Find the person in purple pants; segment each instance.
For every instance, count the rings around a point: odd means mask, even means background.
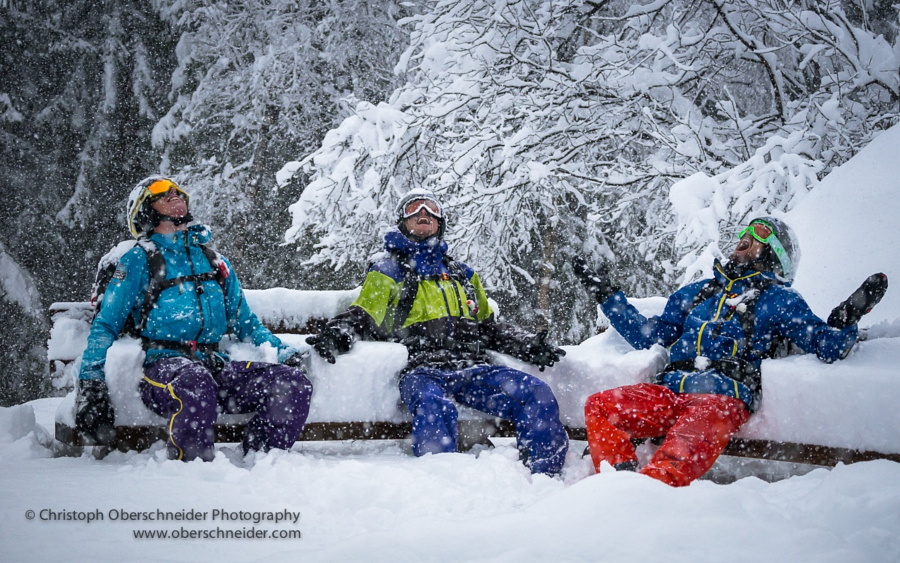
[[[188,226],[192,218],[188,210],[189,195],[170,179],[156,175],[139,182],[130,196],[126,219],[137,244],[120,258],[104,292],[82,359],[76,406],[76,427],[87,444],[111,445],[115,444],[115,416],[105,379],[106,352],[124,328],[141,339],[146,353],[140,396],[149,409],[167,419],[169,459],[182,460],[211,460],[215,455],[213,426],[218,413],[256,413],[247,425],[243,441],[244,454],[252,450],[289,449],[301,433],[308,416],[312,386],[302,370],[302,355],[268,331],[248,307],[241,286],[228,260],[206,246],[211,235],[203,225]],[[231,361],[217,346],[228,331],[257,345],[268,343],[278,351],[278,364]]]

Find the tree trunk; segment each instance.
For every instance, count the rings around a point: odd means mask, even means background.
[[[542,235],[542,260],[536,298],[536,308],[538,313],[536,323],[538,329],[549,329],[552,325],[551,298],[551,287],[555,270],[554,261],[556,250],[556,230],[554,226],[548,224],[544,229]]]

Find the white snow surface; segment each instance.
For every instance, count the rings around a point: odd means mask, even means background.
[[[360,289],[333,291],[311,291],[280,288],[271,288],[262,290],[245,289],[244,294],[251,309],[262,322],[268,326],[303,327],[309,319],[328,319],[347,309],[359,294]]]
[[[772,483],[749,476],[726,486],[703,480],[678,490],[637,474],[606,471],[591,477],[590,460],[579,457],[585,443],[573,441],[562,477],[531,476],[518,460],[518,453],[508,440],[491,449],[414,458],[407,442],[300,443],[291,450],[241,457],[233,444],[220,446],[215,461],[185,463],[167,460],[161,443],[142,453],[112,453],[100,462],[89,456],[53,459],[46,448],[51,412],[60,399],[44,399],[0,411],[0,539],[4,561],[386,561],[491,561],[495,562],[640,560],[664,556],[667,561],[896,561],[900,553],[900,463],[877,461],[817,470]],[[137,530],[200,531],[253,529],[269,533],[299,530],[301,539],[134,539]],[[154,513],[158,510],[206,512],[205,521],[112,520],[117,511]],[[301,513],[297,522],[212,519],[214,510],[253,513],[292,511]],[[103,521],[49,521],[47,510],[103,514]]]
[[[871,274],[882,271],[888,276],[890,287],[881,303],[860,321],[861,326],[894,325],[893,336],[900,336],[900,195],[900,161],[897,148],[900,144],[900,126],[895,126],[876,138],[853,158],[823,179],[819,186],[808,194],[785,216],[785,220],[797,233],[803,253],[803,260],[798,270],[794,285],[804,296],[814,311],[824,318]]]

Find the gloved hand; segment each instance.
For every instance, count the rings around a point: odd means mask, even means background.
[[[347,332],[337,327],[331,326],[323,321],[318,324],[318,334],[306,338],[306,342],[314,347],[317,353],[329,363],[334,364],[336,360],[334,353],[342,354],[348,352],[352,345],[353,340],[351,335]]]
[[[619,291],[618,287],[612,284],[608,268],[603,264],[599,265],[596,270],[592,269],[585,259],[580,256],[575,256],[572,260],[573,271],[591,295],[601,304],[614,294]]]
[[[835,328],[841,329],[858,323],[862,316],[870,311],[883,297],[888,286],[888,280],[886,275],[882,273],[876,273],[867,278],[859,288],[855,291],[843,302],[833,309],[827,320],[828,325]]]
[[[523,344],[521,358],[530,363],[539,366],[539,371],[543,372],[545,367],[552,366],[561,359],[561,357],[566,355],[565,351],[547,342],[548,331],[546,329],[540,331],[529,339]]]
[[[305,370],[307,367],[309,355],[309,352],[297,352],[284,359],[281,363],[284,365],[294,368]]]
[[[76,428],[81,434],[87,445],[98,445],[113,446],[115,442],[115,414],[109,398],[108,388],[105,381],[97,379],[81,380],[79,392],[76,401]]]

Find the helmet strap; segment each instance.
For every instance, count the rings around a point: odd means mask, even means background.
[[[172,223],[177,226],[188,223],[194,219],[189,211],[186,214],[180,217],[173,217],[159,214],[159,221],[168,221]]]
[[[149,219],[148,224],[151,231],[157,227],[161,222],[165,221],[170,222],[177,226],[188,223],[194,219],[189,211],[184,216],[178,217],[174,217],[161,214],[154,209],[150,208]]]

